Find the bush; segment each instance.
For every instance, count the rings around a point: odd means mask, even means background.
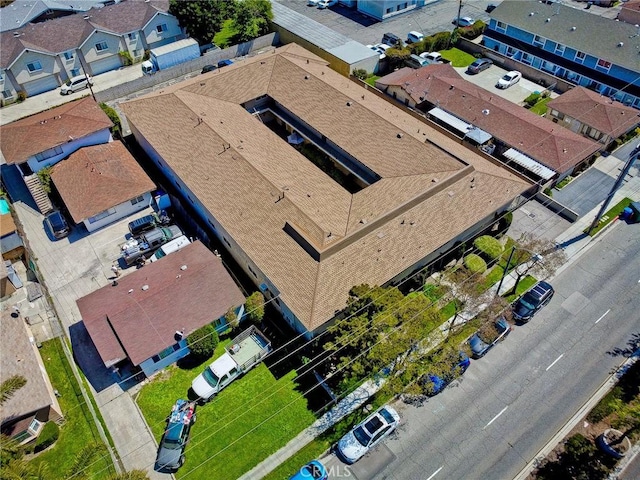
[[[142,58],[142,61],[146,61],[149,60],[150,56],[150,50],[146,49],[148,50],[145,50]]]
[[[115,125],[111,129],[111,131],[114,136],[120,134],[121,130],[121,121],[119,116],[116,110],[104,103],[100,103],[99,105],[112,122]]]
[[[264,296],[259,292],[255,292],[247,298],[245,304],[245,315],[251,322],[256,323],[261,321],[264,316]]]
[[[480,253],[492,260],[499,258],[503,251],[503,246],[498,240],[491,236],[487,235],[483,235],[474,240],[474,247],[480,251]]]
[[[17,102],[21,102],[25,100],[26,100],[27,96],[28,96],[26,92],[22,90],[17,92]]]
[[[59,429],[58,425],[54,422],[50,421],[46,423],[37,439],[34,451],[37,452],[44,450],[50,446],[55,443],[59,436]]]
[[[543,193],[549,197],[552,197],[553,195],[553,193],[551,189],[549,188],[545,188],[543,192]]]
[[[483,33],[486,28],[486,24],[481,20],[477,20],[474,24],[468,27],[460,27],[455,29],[456,33],[465,38],[472,40],[476,38]]]
[[[119,51],[118,54],[120,57],[122,61],[124,66],[129,66],[133,64],[133,59],[128,51]]]
[[[353,71],[353,75],[357,78],[364,81],[368,76],[368,72],[364,69],[356,69]]]
[[[540,97],[540,93],[535,92],[526,97],[524,101],[529,107],[533,107],[538,101]]]
[[[190,350],[191,354],[198,358],[208,358],[212,356],[219,341],[218,335],[212,324],[208,324],[195,331],[187,337],[187,344]]]
[[[616,386],[601,399],[598,403],[589,413],[587,417],[587,420],[592,423],[597,423],[601,421],[606,417],[616,411],[616,407],[623,395],[622,387]]]
[[[47,193],[51,193],[51,180],[52,166],[47,166],[38,171],[37,174],[39,180],[42,186],[43,190]]]
[[[484,273],[487,269],[487,265],[485,261],[478,255],[474,254],[468,254],[464,259],[464,266],[473,273]]]

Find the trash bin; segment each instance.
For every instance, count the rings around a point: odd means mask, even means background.
[[[630,216],[631,221],[640,222],[640,202],[634,202],[630,204],[628,208],[632,210],[631,218]]]
[[[626,220],[630,220],[632,219],[633,211],[630,207],[625,207],[622,212],[620,216],[620,218]]]

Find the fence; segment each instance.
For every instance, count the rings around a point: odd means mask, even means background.
[[[165,70],[159,71],[152,75],[147,75],[100,92],[95,94],[97,102],[106,102],[125,97],[147,89],[151,89],[157,85],[174,80],[183,76],[200,70],[206,65],[215,65],[221,60],[248,56],[262,49],[279,45],[279,33],[271,33],[250,41],[223,49],[218,49],[208,52],[197,58]]]

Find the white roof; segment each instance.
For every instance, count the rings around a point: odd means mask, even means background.
[[[220,357],[213,362],[210,366],[213,371],[219,378],[238,366],[231,356],[227,352]]]
[[[192,38],[188,38],[174,42],[152,49],[155,55],[162,55],[172,51],[180,49],[194,44],[198,46],[198,42]]]
[[[472,127],[471,125],[455,116],[437,107],[432,109],[428,113],[446,123],[456,129],[466,134]]]
[[[556,173],[555,171],[550,169],[526,155],[512,148],[503,153],[503,155],[523,167],[544,179],[547,180],[553,177]]]

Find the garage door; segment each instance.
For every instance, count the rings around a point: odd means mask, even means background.
[[[48,91],[56,89],[59,85],[56,76],[50,75],[51,76],[44,77],[40,79],[29,82],[22,84],[27,93],[28,98],[29,97]]]
[[[91,71],[94,76],[102,73],[120,68],[122,65],[121,60],[119,55],[113,55],[106,58],[90,63],[90,67]]]

